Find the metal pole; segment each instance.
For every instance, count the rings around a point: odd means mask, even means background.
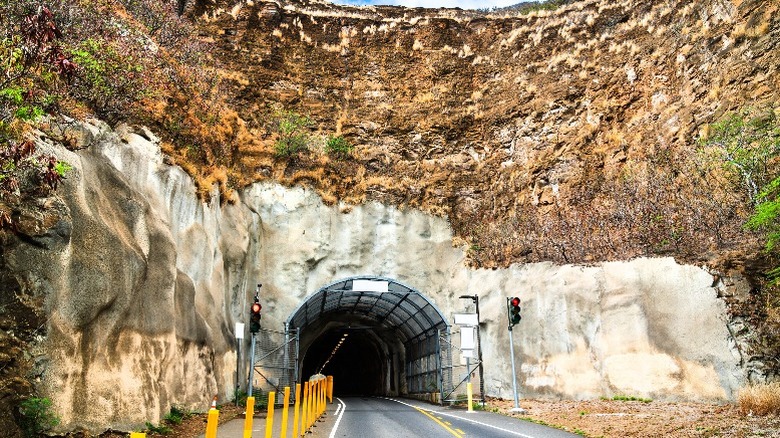
[[[515,364],[514,348],[513,337],[513,333],[511,325],[509,327],[510,355],[511,355],[512,375],[513,386],[514,400],[514,408],[509,411],[525,414],[527,411],[519,407],[518,393],[517,386],[517,378]]]
[[[237,407],[239,403],[240,379],[240,345],[243,339],[236,339],[237,345],[237,354],[236,363],[237,361],[236,370],[236,387],[234,397],[235,395],[235,403]]]
[[[482,402],[482,406],[486,405],[485,404],[484,379],[483,359],[482,354],[480,331],[481,333],[479,322],[480,324],[479,298],[477,294],[475,294],[474,299],[477,317],[477,333],[478,353],[479,369],[480,397]]]
[[[251,347],[250,362],[250,366],[248,383],[248,387],[247,393],[250,398],[253,393],[253,387],[252,382],[254,371],[254,367],[255,345],[255,335],[253,332],[251,335]]]
[[[436,336],[436,342],[437,356],[439,376],[439,380],[438,384],[440,393],[440,405],[444,406],[444,370],[442,358],[441,341],[441,329],[437,329]]]

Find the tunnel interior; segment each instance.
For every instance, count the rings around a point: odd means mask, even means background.
[[[334,377],[334,394],[344,396],[362,396],[385,395],[392,392],[392,388],[386,388],[385,381],[389,371],[387,366],[389,358],[385,350],[367,330],[333,329],[319,336],[307,350],[302,365],[302,376],[310,376],[316,374],[330,375]]]
[[[430,349],[417,348],[420,343],[431,344],[430,340],[442,330],[449,330],[448,324],[435,304],[415,290],[396,281],[384,278],[363,276],[344,279],[324,287],[308,297],[287,320],[287,329],[298,330],[300,346],[297,381],[305,381],[317,373],[334,376],[334,394],[348,396],[400,395],[413,392],[410,375],[420,362],[430,363],[429,357],[421,358],[423,351],[430,356]]]

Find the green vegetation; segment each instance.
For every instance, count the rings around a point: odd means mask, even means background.
[[[354,146],[347,140],[342,136],[329,136],[326,141],[325,148],[326,153],[343,159],[349,157],[354,149]]]
[[[780,366],[780,252],[777,247],[780,240],[780,129],[779,110],[772,108],[749,108],[725,115],[720,121],[711,125],[709,134],[701,141],[706,156],[719,158],[728,179],[737,187],[744,190],[750,201],[753,213],[744,224],[745,229],[759,233],[765,244],[764,256],[766,265],[770,266],[758,287],[754,289],[749,300],[738,309],[732,309],[731,312],[748,320],[753,328],[749,346],[750,352],[775,367]]]
[[[59,99],[56,91],[62,79],[69,79],[75,74],[76,65],[68,59],[59,42],[62,35],[51,11],[45,7],[31,8],[16,4],[25,14],[17,34],[3,37],[0,42],[0,228],[13,227],[13,212],[30,199],[45,196],[56,189],[62,179],[72,167],[50,155],[38,153],[34,142],[25,138],[29,123],[36,121],[46,114],[47,110],[54,107]]]
[[[508,11],[517,12],[521,14],[526,14],[540,10],[555,10],[567,4],[572,3],[577,0],[545,0],[541,1],[519,2],[518,4],[501,8],[496,7],[490,8],[480,8],[479,10],[486,12],[501,12]]]
[[[277,157],[292,158],[296,157],[308,149],[308,144],[310,139],[309,128],[312,123],[309,118],[292,111],[287,111],[277,115],[277,130],[278,138],[273,146]]]
[[[633,396],[620,395],[616,395],[611,398],[611,400],[618,401],[638,401],[644,403],[648,403],[652,402],[652,399],[648,398],[644,398]]]
[[[39,436],[44,433],[49,431],[55,427],[60,423],[60,419],[51,411],[52,403],[50,399],[33,397],[25,400],[20,404],[19,409],[21,417],[20,426],[25,436],[30,438]]]
[[[90,37],[82,42],[70,52],[74,62],[80,67],[79,74],[71,89],[71,94],[88,103],[100,115],[110,120],[118,119],[123,108],[128,108],[145,94],[143,82],[143,67],[133,59],[132,55],[122,54],[119,47],[103,39]]]
[[[173,430],[172,428],[166,425],[162,424],[156,426],[149,422],[146,422],[146,429],[149,433],[153,433],[157,434],[166,435],[172,432]]]
[[[187,418],[191,415],[188,411],[176,406],[172,406],[170,411],[164,418],[165,421],[170,424],[177,425],[181,424],[183,420]]]
[[[239,406],[246,407],[247,399],[248,395],[245,391],[238,389],[236,389],[234,396],[234,402]]]
[[[767,195],[762,188],[776,176],[777,160],[780,149],[780,127],[775,112],[771,109],[750,109],[728,114],[719,121],[711,125],[708,134],[700,142],[705,148],[705,152],[709,158],[722,161],[729,177],[746,191],[751,201],[759,203],[766,199]]]

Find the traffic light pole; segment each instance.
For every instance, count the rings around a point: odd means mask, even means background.
[[[520,321],[520,310],[519,306],[520,300],[516,297],[507,297],[507,307],[508,325],[510,348],[510,355],[512,371],[513,394],[514,398],[514,407],[509,411],[526,415],[527,411],[519,407],[519,402],[517,384],[517,376],[515,362],[513,334],[512,327]]]
[[[253,385],[252,383],[254,371],[254,365],[255,343],[255,334],[251,332],[251,345],[250,362],[250,366],[247,390],[247,394],[250,398],[253,393]]]
[[[515,362],[514,352],[513,331],[511,326],[509,326],[509,334],[510,350],[513,382],[514,408],[510,411],[514,412],[525,411],[519,407],[519,403],[517,386],[517,382]]]

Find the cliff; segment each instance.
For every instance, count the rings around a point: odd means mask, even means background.
[[[182,2],[203,51],[198,81],[186,82],[168,57],[174,44],[157,44],[170,29],[143,35],[128,2],[96,9],[120,23],[100,31],[134,48],[130,61],[152,58],[157,62],[120,70],[129,80],[101,95],[81,77],[61,109],[78,115],[91,111],[116,123],[127,108],[127,124],[48,117],[28,133],[40,148],[72,166],[56,196],[38,196],[12,214],[14,228],[2,228],[0,335],[3,388],[1,428],[15,432],[16,400],[34,391],[52,398],[63,430],[129,428],[160,420],[173,405],[204,410],[215,393],[229,400],[235,387],[234,323],[243,321],[255,282],[264,282],[264,327],[277,328],[320,287],[353,275],[385,276],[410,284],[440,307],[445,318],[460,310],[459,294],[478,293],[483,304],[486,394],[507,397],[510,384],[503,298],[517,293],[524,303],[518,377],[528,397],[591,398],[621,393],[666,400],[729,402],[747,380],[771,377],[772,362],[748,345],[757,316],[745,319],[734,304],[756,305],[764,261],[761,236],[741,227],[753,207],[746,181],[727,169],[728,149],[708,142],[712,125],[730,113],[753,109],[775,115],[778,96],[778,5],[768,1],[703,1],[581,0],[553,10],[527,13],[337,6],[317,1]],[[308,149],[288,156],[278,152],[279,117],[292,112],[310,119]],[[356,147],[347,155],[328,154],[325,138],[340,135]],[[131,94],[141,72],[150,72],[152,90]]]
[[[322,2],[196,3],[189,12],[199,22],[202,37],[214,44],[230,99],[262,142],[238,161],[252,179],[273,179],[288,184],[310,184],[327,198],[359,202],[370,200],[417,208],[449,218],[457,236],[471,244],[470,261],[479,267],[504,266],[513,262],[553,261],[560,263],[624,260],[643,255],[671,255],[694,263],[721,263],[723,255],[738,251],[725,265],[740,265],[756,253],[755,237],[743,231],[747,196],[739,181],[723,177],[724,150],[704,154],[700,141],[706,138],[707,126],[730,112],[771,105],[778,98],[778,45],[777,6],[771,2],[701,1],[697,2],[578,1],[553,11],[497,15],[457,10],[431,10],[382,7],[341,8]],[[353,158],[341,163],[315,151],[293,160],[278,160],[271,147],[278,134],[273,122],[278,109],[295,111],[314,120],[318,134],[341,134],[357,147]]]
[[[511,397],[511,369],[506,350],[508,339],[503,296],[516,293],[523,299],[523,321],[516,329],[518,376],[524,397],[587,399],[622,393],[668,401],[731,401],[751,369],[728,325],[722,295],[744,294],[747,284],[741,277],[720,278],[700,267],[678,264],[672,258],[641,259],[592,265],[518,264],[505,269],[486,270],[467,267],[464,248],[452,246],[452,230],[445,220],[416,211],[370,202],[360,206],[326,205],[315,192],[263,182],[244,189],[233,205],[205,204],[197,199],[195,183],[179,168],[165,164],[155,135],[123,127],[116,131],[98,123],[85,125],[89,147],[74,153],[45,138],[38,144],[70,162],[74,168],[63,188],[56,222],[30,220],[27,239],[6,246],[4,272],[19,284],[20,294],[46,299],[43,314],[47,333],[34,341],[33,356],[38,391],[52,398],[63,429],[128,430],[160,421],[173,406],[204,411],[216,393],[220,400],[230,400],[235,383],[236,356],[233,324],[244,321],[255,281],[262,281],[263,328],[281,331],[287,318],[319,288],[339,279],[366,274],[390,277],[411,285],[435,302],[447,319],[463,308],[458,296],[466,292],[480,295],[486,395]],[[328,331],[309,327],[302,335],[300,354],[304,361],[312,341]],[[246,374],[245,353],[240,372]],[[241,351],[249,351],[246,338]]]

